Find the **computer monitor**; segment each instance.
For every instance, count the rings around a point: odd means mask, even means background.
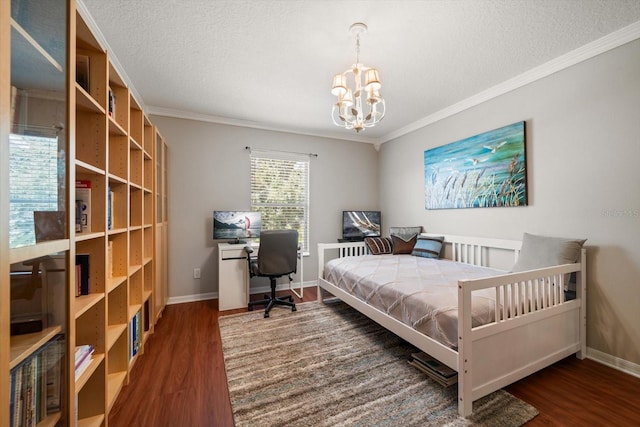
[[[259,212],[245,211],[213,211],[213,239],[232,239],[230,243],[246,243],[243,239],[251,239],[260,237],[261,225],[261,215]]]
[[[366,237],[379,237],[381,234],[381,211],[358,211],[352,210],[350,211],[343,211],[342,226],[342,238],[346,240],[362,240]]]

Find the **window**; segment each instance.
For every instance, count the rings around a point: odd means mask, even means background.
[[[10,248],[26,246],[35,244],[34,221],[34,211],[51,211],[64,210],[64,205],[59,207],[59,203],[64,203],[64,185],[65,179],[64,152],[59,150],[57,135],[46,135],[47,131],[41,130],[38,135],[10,134],[10,155],[9,164],[10,170],[9,199],[10,209]]]
[[[303,252],[308,252],[309,234],[309,156],[277,152],[259,151],[252,150],[251,155],[251,209],[262,214],[262,230],[289,229],[294,229],[298,230],[301,248]]]

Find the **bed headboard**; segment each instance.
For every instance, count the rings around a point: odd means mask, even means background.
[[[514,262],[517,260],[522,243],[522,241],[468,236],[453,235],[429,233],[421,233],[421,235],[428,236],[443,236],[445,239],[443,244],[451,246],[451,259],[458,262],[481,266],[486,266],[488,253],[489,249],[497,249],[514,251]]]
[[[443,236],[445,246],[450,246],[450,259],[460,262],[474,265],[487,266],[488,260],[488,253],[490,249],[496,249],[514,251],[514,264],[519,254],[522,242],[515,240],[497,239],[480,237],[427,233],[421,233],[420,236]],[[319,244],[319,255],[323,254],[324,249],[338,249],[338,257],[360,256],[370,254],[366,243],[362,242],[336,243]],[[322,258],[320,265],[324,265],[324,254]]]

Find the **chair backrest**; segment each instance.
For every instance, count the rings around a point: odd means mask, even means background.
[[[260,237],[260,245],[258,253],[258,265],[259,275],[277,276],[295,273],[297,269],[298,233],[296,230],[266,230],[261,232]]]

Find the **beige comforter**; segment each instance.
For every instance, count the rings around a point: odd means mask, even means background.
[[[359,257],[347,257],[330,260],[325,266],[324,277],[330,282],[389,315],[447,346],[457,349],[457,320],[458,316],[457,301],[457,286],[458,280],[482,278],[504,274],[504,271],[483,267],[479,267],[447,260],[426,258],[408,255],[368,255]],[[493,289],[474,292],[472,306],[472,323],[476,326],[493,321],[495,294]]]

